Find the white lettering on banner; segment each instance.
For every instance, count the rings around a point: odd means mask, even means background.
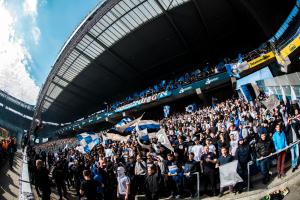
[[[109,113],[107,113],[106,116],[110,116],[114,113],[111,112]]]
[[[140,99],[126,105],[120,107],[116,109],[116,112],[118,112],[126,110],[143,104],[152,102],[168,96],[171,94],[169,91],[164,91],[162,92],[161,92],[157,94],[155,94],[151,96]]]
[[[180,94],[192,89],[192,87],[190,85],[189,87],[183,88],[180,89],[179,94]]]
[[[153,95],[151,98],[152,101],[155,101],[157,99],[157,95]]]
[[[210,79],[208,77],[205,83],[205,85],[211,84],[210,83],[218,80],[219,78],[220,77],[217,77]]]

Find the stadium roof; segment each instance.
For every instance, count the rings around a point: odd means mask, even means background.
[[[27,115],[32,116],[34,112],[34,106],[20,100],[10,95],[4,91],[0,90],[0,106],[4,106],[9,107],[19,112]]]
[[[39,95],[36,113],[42,111],[43,119],[58,122],[68,122],[99,110],[104,101],[121,97],[144,87],[151,85],[155,80],[168,77],[200,66],[196,64],[212,61],[228,56],[236,56],[238,52],[245,53],[256,48],[262,43],[270,39],[284,21],[295,4],[295,1],[252,0],[248,1],[237,0],[108,0],[94,9],[77,28],[63,47]]]

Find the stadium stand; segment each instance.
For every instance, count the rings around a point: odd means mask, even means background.
[[[272,158],[267,158],[261,163],[255,160],[269,155],[279,150],[275,148],[284,148],[291,143],[292,136],[291,125],[299,122],[298,104],[287,108],[281,103],[281,109],[275,109],[275,112],[265,112],[265,107],[259,102],[265,97],[261,96],[252,105],[240,99],[232,99],[218,103],[210,107],[206,107],[187,112],[175,113],[160,120],[160,126],[163,127],[175,151],[175,159],[170,153],[171,151],[154,138],[152,144],[153,149],[149,151],[140,147],[134,132],[123,143],[103,136],[104,132],[99,135],[102,142],[94,147],[83,162],[80,152],[74,152],[74,147],[66,148],[66,144],[74,144],[75,138],[57,140],[36,146],[39,153],[44,151],[51,155],[50,161],[47,165],[53,165],[52,161],[58,158],[64,162],[68,162],[66,155],[74,157],[78,161],[71,164],[75,169],[83,168],[82,163],[90,163],[93,178],[104,185],[97,195],[101,198],[111,199],[110,187],[118,187],[112,183],[108,183],[107,180],[113,180],[118,166],[124,167],[130,180],[131,190],[130,195],[144,194],[144,190],[139,187],[146,178],[145,170],[156,164],[164,186],[158,190],[150,191],[157,195],[181,198],[189,196],[196,197],[196,176],[189,175],[200,170],[201,176],[201,194],[212,195],[218,194],[219,180],[217,173],[216,166],[223,164],[223,148],[228,149],[231,160],[238,159],[238,173],[244,181],[236,186],[231,192],[241,192],[248,186],[247,165],[249,161],[255,162],[259,165],[251,169],[251,176],[256,175],[260,169],[263,177],[258,181],[267,184],[271,179],[269,172],[270,168],[263,163],[271,162]],[[286,132],[281,134],[286,135],[287,141],[283,147],[276,147],[278,141],[274,135],[279,133],[276,127],[278,123],[285,127]],[[70,172],[74,174],[67,178],[68,182],[76,184],[76,169],[73,173],[69,167]],[[278,178],[284,178],[286,169],[283,165],[278,172]],[[173,176],[170,167],[176,167],[177,171]],[[139,162],[143,163],[145,169],[137,167]],[[293,171],[297,170],[297,164],[292,164]],[[51,152],[56,151],[60,152],[54,156]],[[148,194],[146,189],[146,198],[149,199]],[[220,196],[224,193],[221,188]],[[285,118],[289,112],[289,119]],[[95,176],[103,177],[99,180]],[[271,147],[274,141],[275,147]],[[145,161],[139,161],[140,157]],[[108,151],[112,152],[110,157]],[[292,160],[298,158],[292,157]]]
[[[258,198],[263,197],[269,186],[273,186],[274,182],[280,184],[299,173],[300,110],[299,105],[300,90],[299,59],[300,54],[299,15],[299,1],[280,2],[255,0],[246,2],[223,1],[149,0],[145,1],[109,0],[97,6],[74,32],[61,50],[58,57],[41,90],[35,107],[23,103],[1,91],[0,111],[5,114],[0,119],[0,126],[22,132],[26,129],[33,136],[24,152],[24,158],[29,175],[29,181],[35,189],[34,196],[44,199],[73,199],[78,198],[97,199],[170,199],[224,197],[229,199],[248,198],[250,190],[263,192]],[[0,156],[6,154],[1,146]],[[285,190],[280,195],[287,195]]]

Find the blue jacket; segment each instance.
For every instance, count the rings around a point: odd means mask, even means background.
[[[275,147],[276,152],[287,147],[287,142],[285,133],[283,131],[280,133],[276,131],[273,135],[272,139]]]

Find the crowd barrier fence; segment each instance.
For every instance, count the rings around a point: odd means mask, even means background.
[[[19,182],[20,180],[20,189],[19,187],[20,193],[19,199],[22,200],[32,200],[34,199],[31,187],[29,175],[28,166],[27,148],[27,145],[24,149],[23,153],[22,168],[20,177]]]
[[[299,145],[300,141],[300,140],[297,141],[291,144],[285,148],[281,150],[274,153],[271,153],[271,154],[267,156],[262,158],[256,159],[256,162],[258,162],[264,160],[268,158],[270,158],[284,151],[286,151],[295,145]],[[247,171],[248,177],[247,190],[249,193],[250,189],[250,177],[251,179],[250,172],[250,166],[254,164],[255,164],[255,162],[251,161],[249,161],[247,165],[247,169],[248,173]]]

